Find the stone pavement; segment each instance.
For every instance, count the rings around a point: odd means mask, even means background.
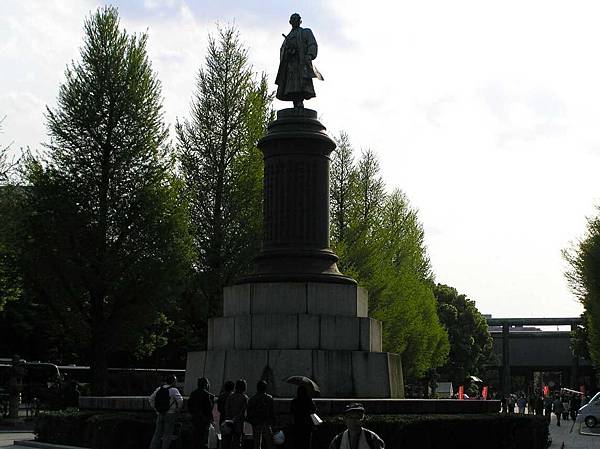
[[[15,441],[26,440],[30,440],[34,438],[34,434],[29,432],[6,432],[2,431],[0,434],[0,448],[25,449],[25,446],[18,446],[14,444]]]
[[[597,426],[593,429],[589,429],[583,424],[581,427],[581,431],[587,433],[594,433],[591,435],[584,435],[579,433],[580,429],[580,422],[576,422],[572,432],[570,431],[574,421],[561,421],[561,425],[559,428],[556,424],[556,418],[553,414],[552,421],[549,428],[553,442],[549,449],[561,449],[562,444],[564,443],[564,449],[596,449],[600,448],[600,426]]]

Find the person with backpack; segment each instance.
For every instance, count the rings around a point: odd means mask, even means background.
[[[187,403],[187,409],[191,415],[192,433],[192,449],[208,449],[208,443],[210,427],[213,422],[213,418],[212,411],[214,406],[215,398],[209,391],[210,385],[208,378],[203,377],[197,379],[197,389],[192,392],[189,397]]]
[[[274,401],[272,396],[266,393],[267,385],[266,381],[262,380],[257,383],[256,388],[257,393],[249,399],[247,411],[247,420],[252,425],[253,431],[253,441],[254,449],[261,449],[263,442],[267,449],[273,448],[273,437],[272,426],[274,422]]]
[[[329,446],[329,449],[385,449],[385,442],[375,433],[367,429],[362,427],[362,422],[364,418],[365,412],[364,406],[360,403],[352,403],[347,406],[343,413],[344,422],[347,429],[334,437]]]
[[[248,404],[248,397],[245,393],[247,387],[247,383],[243,378],[235,382],[235,388],[233,394],[227,397],[225,408],[227,418],[233,420],[232,443],[232,449],[241,449],[243,443],[244,431],[244,423],[246,416],[246,412]]]
[[[149,398],[150,403],[155,410],[157,415],[154,434],[150,444],[150,449],[168,449],[170,445],[177,414],[183,405],[183,398],[176,386],[177,380],[174,375],[170,375],[165,380],[164,384],[156,389]]]

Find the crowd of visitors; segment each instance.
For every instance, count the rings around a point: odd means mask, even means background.
[[[514,413],[525,414],[525,413],[545,416],[549,424],[550,423],[552,414],[556,414],[556,422],[557,426],[561,426],[561,420],[576,420],[578,411],[583,404],[582,395],[578,394],[557,393],[545,395],[540,392],[535,392],[527,396],[523,392],[515,394],[511,394],[501,398],[501,402],[502,412],[512,414]]]
[[[273,397],[267,393],[268,383],[262,379],[256,385],[256,394],[249,398],[247,394],[247,383],[243,379],[225,382],[219,395],[215,397],[210,391],[210,381],[204,377],[197,380],[197,389],[191,393],[187,402],[187,409],[191,417],[192,435],[192,449],[211,449],[217,447],[218,433],[221,439],[220,448],[225,449],[242,449],[245,435],[252,434],[254,449],[273,449],[275,444],[281,444],[285,441],[287,447],[294,449],[310,449],[313,430],[320,421],[317,415],[317,407],[307,387],[303,385],[298,386],[296,393],[290,404],[291,423],[284,432],[274,428],[276,423],[274,401]],[[165,382],[152,393],[149,400],[156,413],[155,431],[149,449],[167,449],[171,446],[177,413],[182,411],[183,399],[176,385],[177,379],[171,375]],[[343,414],[346,430],[337,435],[331,442],[330,449],[384,449],[384,442],[375,433],[362,427],[365,411],[364,406],[359,403],[348,404]]]

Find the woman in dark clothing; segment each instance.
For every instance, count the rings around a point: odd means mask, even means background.
[[[224,383],[224,384],[221,392],[218,397],[217,402],[217,408],[220,414],[219,425],[223,424],[226,420],[230,420],[232,417],[227,416],[225,407],[226,403],[228,397],[233,394],[235,383],[229,380]],[[231,449],[232,445],[232,433],[226,434],[222,433],[221,448],[224,449]]]
[[[234,426],[232,436],[232,449],[242,449],[244,434],[243,427],[246,416],[246,412],[249,398],[245,393],[247,386],[246,381],[242,379],[235,382],[235,388],[233,394],[227,397],[225,405],[225,413],[228,419],[233,420]]]
[[[310,414],[316,413],[316,407],[307,390],[304,386],[300,386],[297,391],[297,395],[291,402],[291,412],[293,419],[292,433],[293,439],[293,447],[296,449],[310,449],[313,424]]]

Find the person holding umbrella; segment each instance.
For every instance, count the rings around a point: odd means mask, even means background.
[[[314,396],[319,393],[319,388],[316,383],[306,376],[292,376],[284,380],[284,381],[298,386],[296,397],[291,402],[291,407],[290,411],[293,419],[293,423],[291,428],[292,436],[293,449],[310,449],[313,426],[313,419],[311,415],[316,414],[317,409],[310,393]]]

